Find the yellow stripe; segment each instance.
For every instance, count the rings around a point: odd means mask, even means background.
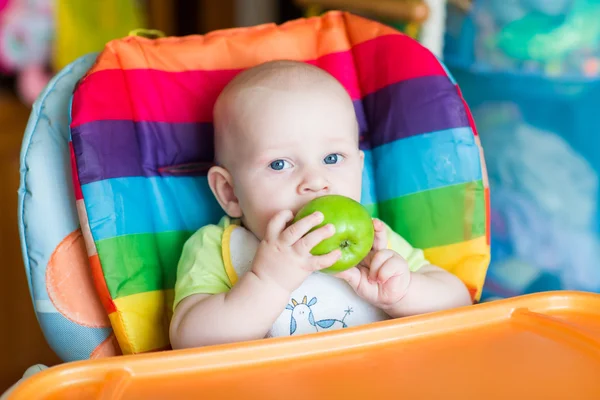
[[[424,250],[424,254],[428,261],[435,265],[442,267],[460,278],[466,285],[477,290],[475,297],[476,301],[480,298],[485,278],[490,260],[490,250],[485,235],[481,237],[464,242],[432,248]]]
[[[230,247],[231,235],[234,229],[235,229],[239,226],[232,224],[225,228],[222,239],[222,254],[225,270],[228,276],[232,286],[236,284],[238,280],[238,277],[231,260],[231,251]]]
[[[109,315],[111,323],[120,347],[124,354],[136,354],[164,348],[169,345],[169,317],[166,311],[168,307],[168,300],[173,298],[172,290],[165,291],[159,290],[132,295],[113,300],[118,311]]]
[[[128,339],[126,326],[119,311],[109,314],[109,319],[111,323],[113,330],[120,348],[123,354],[133,354],[132,346]]]

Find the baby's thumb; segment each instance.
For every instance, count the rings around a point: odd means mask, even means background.
[[[383,250],[387,248],[388,243],[387,242],[387,232],[385,226],[382,221],[377,219],[373,219],[374,229],[374,240],[372,248],[375,251]]]
[[[342,254],[340,249],[336,249],[330,253],[318,256],[313,256],[313,271],[317,271],[331,267],[334,264],[338,261]]]

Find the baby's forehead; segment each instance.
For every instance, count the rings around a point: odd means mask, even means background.
[[[287,119],[310,118],[314,116],[318,118],[355,118],[354,107],[347,93],[327,84],[285,85],[265,85],[260,82],[253,83],[235,87],[227,106],[223,110],[222,116],[232,122],[238,122],[245,125],[255,120],[265,123],[274,119],[283,122]],[[322,114],[326,112],[326,117]]]
[[[280,86],[275,87],[258,84],[254,85],[247,85],[236,89],[235,95],[236,99],[233,103],[237,108],[250,104],[256,104],[253,102],[258,101],[274,103],[283,102],[296,102],[304,100],[320,100],[337,101],[341,100],[339,91],[333,90],[331,86],[321,84]]]
[[[274,62],[241,72],[228,84],[219,97],[215,106],[215,126],[216,142],[223,144],[217,147],[219,152],[236,153],[248,138],[254,146],[268,146],[270,136],[285,132],[288,139],[292,140],[296,137],[287,126],[292,125],[301,125],[310,128],[306,123],[317,120],[312,127],[328,124],[330,120],[338,120],[340,126],[351,126],[350,131],[357,133],[356,123],[353,103],[345,89],[335,78],[319,68],[306,64],[295,62]]]
[[[318,89],[325,93],[327,90],[332,91],[345,91],[342,86],[334,77],[324,70],[308,63],[293,61],[280,60],[264,63],[241,72],[230,81],[225,88],[221,97],[227,97],[238,94],[259,89],[266,90],[270,90],[274,92],[284,92],[305,90],[309,88],[313,90]]]

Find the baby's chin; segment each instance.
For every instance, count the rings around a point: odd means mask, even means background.
[[[240,225],[244,228],[252,233],[259,241],[263,240],[266,234],[266,228],[269,221],[265,221],[259,226],[263,227],[260,229],[256,229],[251,226],[246,222],[244,217],[243,216],[240,220]]]

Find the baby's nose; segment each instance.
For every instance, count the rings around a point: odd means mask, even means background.
[[[303,181],[299,187],[299,194],[314,193],[325,192],[329,191],[329,184],[327,180],[323,176],[317,175],[312,175],[306,177]]]

